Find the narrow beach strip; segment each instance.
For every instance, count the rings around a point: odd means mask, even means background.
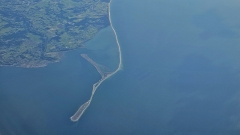
[[[119,60],[118,68],[113,72],[112,73],[108,73],[104,74],[100,69],[98,66],[98,64],[92,60],[85,54],[81,54],[82,58],[83,57],[91,63],[97,70],[102,77],[97,83],[93,84],[93,86],[92,93],[90,98],[87,102],[80,106],[80,107],[73,116],[70,117],[71,121],[76,122],[77,122],[85,111],[89,106],[91,102],[95,92],[102,82],[104,81],[116,73],[120,70],[121,70],[122,66],[123,66],[122,63],[122,58],[121,49],[117,34],[113,26],[111,18],[111,14],[110,9],[112,0],[110,0],[110,1],[108,5],[109,9],[108,14],[109,12],[109,17],[110,25],[115,35],[116,42],[118,46]]]

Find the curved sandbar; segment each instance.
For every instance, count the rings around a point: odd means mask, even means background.
[[[112,0],[110,0],[109,5],[108,3],[109,11],[109,17],[110,25],[115,35],[117,46],[118,44],[119,61],[118,67],[115,71],[110,73],[111,72],[103,72],[101,69],[102,64],[101,66],[92,60],[85,54],[81,54],[81,56],[85,58],[87,60],[94,66],[102,77],[97,83],[93,84],[93,86],[92,93],[90,98],[87,102],[80,106],[80,107],[73,116],[70,117],[71,121],[75,122],[78,121],[84,112],[89,106],[91,102],[95,92],[102,82],[116,73],[120,70],[121,70],[122,66],[122,59],[121,48],[119,43],[117,34],[112,24],[111,16],[110,11],[111,4]]]

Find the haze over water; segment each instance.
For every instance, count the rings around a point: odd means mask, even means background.
[[[8,67],[0,67],[0,105],[1,109],[0,122],[0,131],[8,133],[7,129],[22,135],[44,134],[55,135],[77,135],[81,134],[92,135],[104,134],[125,135],[153,134],[170,135],[240,135],[240,129],[240,99],[240,76],[239,45],[240,19],[238,14],[240,10],[240,2],[233,0],[226,1],[220,0],[150,0],[146,1],[132,0],[113,0],[111,8],[112,22],[118,35],[122,49],[123,61],[123,70],[103,82],[97,90],[90,106],[77,123],[72,123],[69,118],[81,104],[87,101],[91,93],[93,83],[99,80],[100,76],[92,65],[80,57],[81,52],[87,53],[94,59],[95,54],[102,54],[103,48],[99,50],[92,50],[74,51],[67,53],[66,57],[59,63],[51,64],[47,67],[38,69],[24,69]],[[106,35],[107,29],[98,34],[99,40],[106,41]],[[100,58],[95,57],[96,62],[106,64],[106,56]],[[93,39],[88,46],[95,46],[97,41]]]

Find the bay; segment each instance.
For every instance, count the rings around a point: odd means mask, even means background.
[[[232,0],[226,1],[208,0],[184,0],[180,1],[174,0],[150,0],[146,1],[128,0],[113,0],[111,6],[112,23],[117,33],[122,50],[123,62],[123,68],[119,72],[102,83],[96,92],[91,104],[77,123],[72,123],[69,118],[81,104],[85,102],[90,95],[92,84],[101,78],[95,68],[79,56],[80,53],[87,53],[97,62],[114,68],[113,59],[106,61],[110,56],[103,53],[108,48],[96,48],[96,43],[105,42],[108,36],[103,36],[101,32],[93,40],[88,42],[86,52],[76,51],[69,52],[61,62],[52,64],[44,68],[36,69],[28,69],[1,67],[0,71],[1,107],[0,128],[2,134],[12,131],[20,134],[69,134],[73,135],[84,134],[88,135],[107,134],[121,135],[133,134],[194,135],[236,135],[240,133],[239,126],[240,120],[239,95],[240,81],[239,41],[240,19],[237,14],[240,10],[239,2]],[[114,42],[109,33],[110,42]],[[109,54],[116,54],[109,50]]]
[[[73,114],[80,104],[85,102],[91,94],[92,84],[96,82],[100,77],[100,76],[94,67],[81,57],[79,51],[72,51],[67,53],[61,62],[48,65],[48,67],[28,69],[13,67],[0,67],[0,71],[1,77],[0,76],[1,102],[1,110],[0,125],[1,134],[25,134],[23,135],[32,134],[59,134],[62,132],[67,132],[67,127],[73,124],[69,118]]]

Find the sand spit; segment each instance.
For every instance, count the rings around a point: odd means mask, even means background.
[[[80,107],[73,116],[70,117],[71,121],[75,122],[79,120],[82,115],[89,106],[91,102],[95,92],[102,82],[116,73],[120,70],[121,70],[122,66],[122,59],[121,48],[119,43],[117,34],[112,24],[110,9],[112,0],[111,0],[108,5],[109,7],[109,17],[110,25],[115,35],[116,42],[118,46],[119,60],[119,64],[117,69],[113,72],[107,72],[102,69],[106,69],[106,67],[99,64],[98,64],[91,59],[89,58],[87,54],[81,54],[82,58],[83,57],[93,65],[97,70],[101,76],[102,77],[97,83],[93,84],[93,86],[92,93],[90,98],[87,102],[80,106]]]

